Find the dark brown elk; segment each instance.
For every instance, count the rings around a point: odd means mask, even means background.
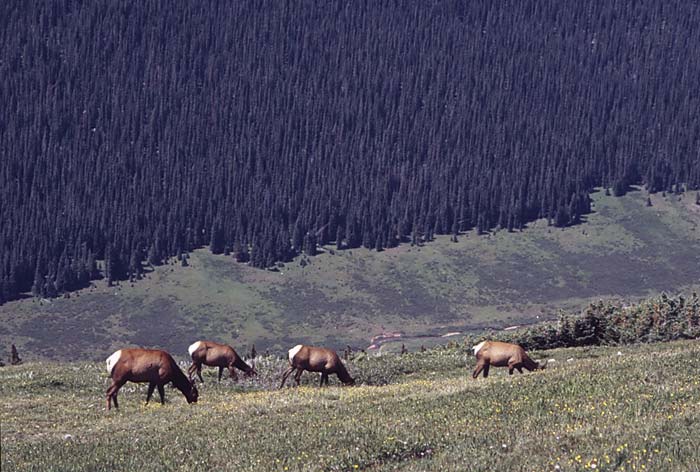
[[[346,385],[354,385],[355,381],[349,374],[345,366],[335,351],[324,348],[302,345],[298,345],[289,350],[289,361],[290,367],[284,372],[280,388],[283,387],[289,375],[295,370],[297,370],[294,379],[298,387],[300,383],[301,376],[304,371],[317,372],[321,373],[320,386],[324,384],[328,385],[329,374],[336,374],[341,382]]]
[[[472,375],[475,379],[482,372],[485,379],[488,375],[490,366],[501,367],[508,367],[510,376],[516,368],[521,375],[523,367],[529,371],[546,368],[546,364],[539,364],[532,360],[521,346],[514,344],[496,341],[484,341],[473,347],[474,353],[477,358],[477,363]]]
[[[161,404],[164,404],[164,385],[171,382],[175,388],[181,391],[189,403],[195,403],[198,399],[198,392],[195,386],[184,374],[170,354],[161,350],[137,349],[121,349],[112,354],[106,361],[108,371],[112,380],[112,384],[107,390],[107,409],[110,410],[112,400],[116,409],[118,406],[117,394],[120,388],[128,381],[139,383],[149,382],[146,404],[148,403],[156,386],[160,396]]]
[[[230,377],[236,382],[238,379],[235,369],[239,369],[247,375],[257,375],[257,371],[241,359],[234,349],[230,346],[209,341],[198,341],[189,346],[188,351],[192,359],[192,364],[187,371],[191,380],[196,372],[200,380],[204,383],[201,373],[202,365],[219,367],[218,380],[221,381],[222,375],[224,368],[228,368]]]

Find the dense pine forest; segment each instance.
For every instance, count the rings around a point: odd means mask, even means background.
[[[627,2],[491,1],[258,1],[214,2],[162,1],[136,2],[58,0],[50,2],[11,0],[0,3],[0,304],[25,292],[51,297],[78,288],[101,276],[111,280],[139,277],[145,264],[157,264],[201,246],[264,269],[303,252],[313,256],[320,244],[333,244],[339,249],[363,246],[377,250],[468,230],[521,229],[529,221],[546,217],[555,227],[576,224],[590,209],[589,192],[601,186],[620,196],[636,183],[650,192],[681,192],[700,189],[700,97],[697,93],[700,60],[700,5],[680,0]]]

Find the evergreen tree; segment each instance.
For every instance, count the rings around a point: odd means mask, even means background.
[[[381,237],[377,237],[375,243],[375,245],[374,249],[378,252],[380,252],[384,250],[384,245]]]
[[[100,277],[100,272],[98,268],[94,253],[92,251],[88,251],[87,260],[85,265],[88,276],[90,280],[96,279]]]
[[[339,225],[337,227],[335,240],[336,244],[336,249],[340,250],[343,249],[343,234],[344,236],[343,230],[343,226]]]
[[[559,347],[571,347],[576,345],[574,331],[574,327],[572,321],[567,315],[561,314],[559,317],[559,323],[557,337],[559,341]]]
[[[162,262],[162,260],[159,253],[157,252],[155,243],[151,243],[148,254],[148,264],[152,266],[160,265]]]
[[[314,234],[307,232],[304,238],[303,247],[303,252],[308,256],[315,256],[317,253],[317,247],[316,238]]]
[[[130,257],[129,268],[129,277],[132,281],[135,280],[140,280],[142,274],[141,259],[139,251],[133,249]]]
[[[214,254],[223,254],[225,246],[225,242],[223,230],[219,223],[214,223],[211,228],[210,232],[211,236],[209,246],[210,251]]]
[[[564,206],[560,206],[557,211],[555,215],[554,221],[554,225],[558,227],[562,227],[567,226],[570,220],[570,216],[568,211]]]
[[[22,363],[22,360],[19,356],[18,351],[15,345],[13,343],[11,346],[11,365],[18,365]]]
[[[113,283],[118,280],[125,280],[127,271],[121,257],[120,253],[114,245],[109,244],[105,252],[105,276],[108,286],[112,286]]]
[[[627,193],[628,188],[628,184],[626,180],[627,179],[622,178],[618,178],[613,185],[613,192],[614,196],[618,197],[623,196]]]
[[[31,290],[34,297],[43,297],[44,295],[43,291],[44,283],[44,278],[41,271],[38,263],[37,263],[33,282]]]
[[[304,234],[300,223],[298,219],[295,224],[293,229],[292,242],[292,248],[296,251],[301,251],[304,246]]]
[[[249,262],[249,257],[248,248],[240,243],[239,241],[235,241],[233,249],[233,256],[237,262],[244,263]]]

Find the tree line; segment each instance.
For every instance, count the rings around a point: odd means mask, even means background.
[[[99,276],[112,280],[139,277],[144,263],[157,264],[202,246],[262,269],[305,252],[313,256],[319,245],[381,249],[469,230],[522,229],[527,222],[546,217],[555,226],[575,225],[590,209],[589,192],[601,185],[622,196],[632,184],[644,184],[649,192],[697,190],[700,186],[697,79],[700,75],[700,57],[686,52],[700,46],[699,9],[692,2],[612,1],[595,4],[532,0],[496,2],[304,1],[291,3],[271,0],[211,3],[159,0],[141,3],[5,1],[0,8],[0,153],[0,303],[27,292],[51,297],[83,286]]]

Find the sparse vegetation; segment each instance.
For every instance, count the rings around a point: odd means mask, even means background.
[[[526,324],[543,319],[557,320],[561,311],[576,315],[592,301],[616,297],[630,304],[665,291],[670,294],[700,292],[700,231],[700,213],[691,198],[681,201],[652,194],[654,206],[647,209],[642,191],[632,191],[622,198],[605,197],[601,191],[593,195],[594,210],[584,227],[552,229],[541,219],[520,233],[496,232],[482,236],[465,232],[455,244],[446,235],[423,247],[399,247],[376,253],[361,249],[318,254],[303,268],[296,260],[276,272],[260,271],[204,250],[189,254],[190,267],[182,268],[175,258],[153,271],[147,269],[141,282],[107,287],[103,280],[67,299],[46,300],[29,298],[0,306],[0,347],[15,343],[25,361],[50,358],[57,360],[101,360],[121,346],[160,347],[184,356],[187,345],[198,339],[211,339],[248,349],[253,342],[262,353],[268,349],[280,352],[299,343],[322,344],[341,349],[350,344],[355,349],[370,346],[369,337],[385,332],[401,332],[403,337],[393,349],[405,343],[409,351],[443,342],[442,334]]]
[[[104,412],[104,391],[108,382],[102,363],[32,363],[0,369],[0,405],[2,416],[2,471],[101,470],[125,471],[200,470],[272,471],[361,470],[385,471],[500,470],[694,470],[700,441],[700,381],[696,369],[700,346],[695,340],[621,347],[585,347],[534,353],[552,359],[546,371],[509,377],[504,370],[494,370],[488,379],[466,379],[475,359],[457,348],[442,348],[402,355],[356,356],[348,365],[362,387],[338,387],[336,378],[325,390],[309,386],[274,390],[285,361],[267,357],[258,357],[260,377],[237,384],[208,382],[201,387],[199,404],[189,406],[180,395],[167,394],[167,405],[143,405],[145,387],[126,386],[122,391],[122,411]],[[307,373],[303,380],[307,385],[318,380]],[[215,371],[204,372],[214,381]]]

